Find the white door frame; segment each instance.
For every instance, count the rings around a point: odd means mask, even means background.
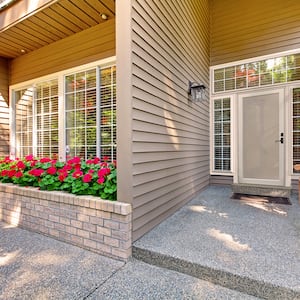
[[[277,88],[279,89],[255,90],[251,91],[253,92],[248,91],[245,93],[239,93],[237,96],[237,113],[238,121],[237,123],[238,127],[237,132],[238,136],[237,151],[237,160],[236,177],[237,183],[244,183],[264,185],[278,185],[282,186],[287,185],[286,174],[286,147],[287,143],[289,139],[286,133],[287,132],[286,127],[285,90],[284,88]],[[273,93],[279,94],[279,132],[284,132],[284,145],[281,147],[279,147],[279,180],[274,180],[252,179],[243,178],[243,151],[242,147],[243,121],[242,117],[243,109],[243,103],[242,98],[246,97],[250,97],[271,94],[275,94]],[[278,140],[280,137],[278,132],[278,134]]]

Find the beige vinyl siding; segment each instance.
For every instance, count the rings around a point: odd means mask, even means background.
[[[5,156],[9,154],[9,119],[8,98],[8,63],[6,59],[2,58],[0,58],[0,157]]]
[[[209,5],[207,0],[195,1],[179,1],[140,0],[132,2],[132,129],[133,209],[133,239],[135,240],[171,214],[189,200],[198,192],[209,184],[209,101],[195,104],[188,100],[187,94],[188,80],[203,82],[208,86],[209,78]]]
[[[12,61],[11,66],[11,84],[15,84],[24,81],[42,76],[91,62],[115,55],[115,19],[112,19],[66,38],[58,41],[17,58]]]
[[[246,1],[226,0],[226,4],[223,0],[212,0],[211,13],[211,65],[215,65],[239,60],[293,49],[300,48],[300,0],[288,0],[284,1],[280,0],[260,0]]]
[[[233,181],[233,176],[219,175],[211,175],[210,178],[210,184],[213,185],[232,185]]]

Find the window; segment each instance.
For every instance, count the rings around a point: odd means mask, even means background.
[[[300,164],[300,88],[294,88],[293,91],[293,165],[298,164]],[[300,171],[293,171],[299,173]]]
[[[17,157],[23,157],[28,154],[33,153],[33,97],[33,88],[29,88],[27,89],[23,89],[19,91],[15,92],[16,105],[15,110],[15,120],[16,128],[15,133],[16,139]]]
[[[247,88],[263,86],[300,80],[300,54],[290,55],[258,61],[222,68],[215,69],[213,73],[213,89],[215,93],[233,90],[237,90]]]
[[[58,156],[58,138],[59,134],[58,123],[58,80],[53,80],[53,81],[41,83],[36,86],[34,98],[35,132],[36,143],[35,141],[34,145],[36,145],[36,150],[35,152],[38,157],[46,157],[44,156],[54,157]]]
[[[15,134],[16,156],[23,157],[32,153],[38,157],[48,156],[53,157],[78,156],[86,159],[97,156],[107,156],[111,161],[116,159],[116,67],[112,65],[101,68],[97,66],[67,75],[61,74],[55,79],[35,83],[19,90],[14,90],[15,108]],[[60,121],[58,116],[62,116]]]
[[[213,142],[214,144],[214,148],[213,167],[214,171],[219,171],[226,172],[231,171],[231,99],[227,97],[228,98],[213,99],[213,128],[214,138]]]

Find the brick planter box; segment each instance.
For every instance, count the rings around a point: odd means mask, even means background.
[[[70,194],[55,191],[51,192],[44,191],[40,191],[35,188],[25,188],[10,184],[0,184],[0,220],[13,225],[18,226],[53,237],[58,239],[98,253],[106,256],[126,261],[131,254],[131,226],[132,212],[130,204],[103,200],[99,198],[90,196],[77,196]]]

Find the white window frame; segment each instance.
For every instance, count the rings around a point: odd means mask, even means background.
[[[253,57],[248,59],[240,60],[222,64],[216,65],[210,67],[210,94],[213,95],[221,95],[237,93],[244,92],[248,90],[259,89],[267,88],[275,86],[286,86],[293,85],[298,82],[300,81],[300,80],[296,81],[292,81],[279,83],[274,83],[266,85],[261,86],[257,86],[231,90],[214,92],[214,71],[217,69],[227,68],[232,67],[249,63],[255,63],[260,61],[275,58],[273,59],[279,58],[283,56],[286,56],[296,54],[300,54],[300,48],[296,48],[296,49],[280,52],[262,56]]]
[[[234,103],[234,95],[230,95],[226,94],[228,95],[216,95],[212,97],[211,96],[210,123],[210,141],[211,139],[210,148],[210,171],[211,175],[223,175],[227,176],[228,175],[232,176],[233,175],[234,165],[234,152],[235,154],[234,136],[235,132],[234,131],[233,120],[235,120]],[[225,98],[229,98],[230,100],[230,170],[215,170],[215,162],[214,158],[215,158],[214,152],[215,148],[214,141],[214,101],[219,99],[223,99]]]
[[[9,86],[9,92],[11,103],[9,111],[10,119],[10,156],[15,159],[16,155],[16,137],[15,106],[16,102],[14,90],[19,90],[33,86],[38,82],[43,82],[53,80],[58,80],[58,88],[59,92],[58,94],[59,108],[58,112],[59,118],[59,160],[66,160],[65,141],[66,140],[65,133],[65,103],[64,99],[65,91],[64,79],[67,75],[90,69],[99,67],[102,68],[108,67],[116,64],[116,58],[117,57],[113,56],[108,58],[100,60],[90,63],[78,66],[58,72],[50,74],[36,78],[23,82]],[[98,106],[100,94],[97,91],[97,104]],[[99,154],[99,149],[97,149],[97,154]],[[97,148],[100,146],[97,143]],[[99,85],[99,78],[97,82]]]

